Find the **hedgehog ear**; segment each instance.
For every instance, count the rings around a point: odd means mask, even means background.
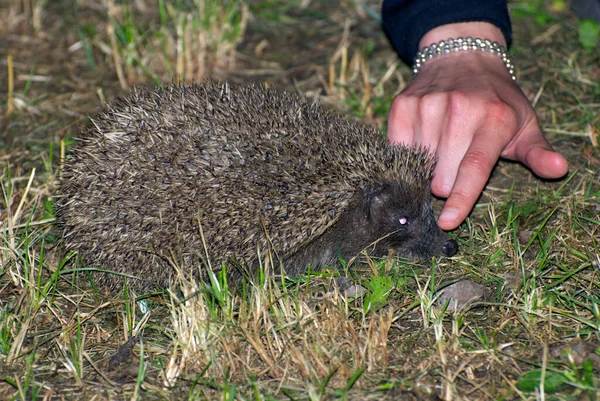
[[[391,195],[385,186],[382,186],[371,190],[367,192],[365,206],[365,214],[368,219],[372,219],[371,218],[374,213],[381,205],[385,204]]]

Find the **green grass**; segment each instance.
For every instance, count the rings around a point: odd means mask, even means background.
[[[157,83],[182,80],[186,81],[199,80],[221,69],[232,69],[236,61],[236,46],[244,36],[248,9],[243,2],[235,0],[218,0],[170,1],[160,0],[156,3],[149,1],[115,3],[109,0],[107,14],[109,43],[104,43],[111,48],[110,54],[122,87],[126,88],[132,84],[150,79]]]

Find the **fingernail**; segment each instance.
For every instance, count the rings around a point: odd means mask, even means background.
[[[457,209],[453,208],[444,208],[440,214],[439,219],[440,221],[453,222],[457,219],[459,214]]]

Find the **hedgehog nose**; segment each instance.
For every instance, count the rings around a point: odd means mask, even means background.
[[[452,256],[456,254],[458,250],[458,244],[455,240],[451,239],[445,242],[443,246],[443,254],[448,257]]]

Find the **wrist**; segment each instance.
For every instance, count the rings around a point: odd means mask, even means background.
[[[502,81],[503,85],[509,82],[515,83],[509,71],[501,58],[496,55],[485,52],[475,51],[461,52],[453,53],[430,59],[419,69],[418,73],[414,74],[411,82],[419,81],[423,85],[430,86],[432,81],[455,87],[460,86],[469,87],[480,79],[484,79],[490,83],[498,83]]]
[[[485,57],[492,56],[503,63],[512,80],[516,80],[513,63],[505,47],[506,41],[500,29],[494,25],[486,22],[468,22],[443,25],[430,30],[420,41],[420,49],[415,58],[412,66],[414,75],[418,74],[422,67],[438,58],[447,58],[452,59],[459,55],[464,55],[468,53],[488,53]],[[460,57],[465,60],[468,57]]]
[[[491,23],[483,22],[465,22],[463,23],[457,23],[442,25],[435,28],[426,33],[421,39],[419,43],[419,48],[422,48],[449,38],[468,37],[478,37],[484,39],[488,39],[492,42],[497,42],[506,48],[506,40],[500,29]]]
[[[468,52],[469,53],[488,53],[496,57],[502,61],[513,80],[517,80],[514,71],[514,66],[512,60],[505,47],[496,42],[492,42],[488,39],[474,38],[468,37],[466,38],[460,37],[458,38],[449,38],[422,48],[416,55],[412,68],[415,75],[417,75],[423,65],[435,58],[451,57],[456,57],[455,54]]]

